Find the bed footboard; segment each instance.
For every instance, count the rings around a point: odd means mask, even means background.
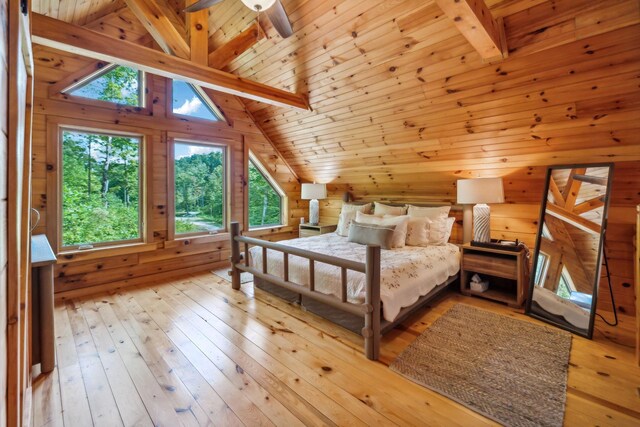
[[[231,222],[231,271],[232,287],[235,291],[240,289],[240,277],[242,270],[272,284],[321,302],[335,308],[352,314],[364,316],[364,327],[361,332],[364,339],[364,351],[367,358],[373,360],[377,360],[379,356],[381,333],[380,263],[380,247],[372,245],[367,246],[365,263],[361,263],[291,247],[263,240],[241,236],[239,223]],[[341,271],[341,298],[316,291],[314,286],[315,282],[314,271],[315,261],[339,267]],[[364,304],[354,304],[347,300],[347,270],[364,273],[366,278],[366,292]],[[289,281],[288,255],[309,259],[309,287]],[[282,278],[268,273],[267,264],[268,249],[283,253],[284,259],[284,273]],[[249,245],[262,247],[262,268],[258,269],[251,266],[249,262],[248,251]],[[244,244],[244,264],[242,260],[240,244]]]

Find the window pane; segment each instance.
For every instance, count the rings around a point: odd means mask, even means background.
[[[278,225],[282,224],[282,199],[280,195],[262,173],[255,165],[251,159],[249,162],[249,182],[248,186],[249,194],[249,227],[256,227]]]
[[[182,142],[175,142],[174,147],[174,155],[175,161],[174,168],[175,230],[176,234],[213,231],[224,228],[224,204],[225,200],[224,189],[224,151],[220,147]]]
[[[133,68],[122,66],[116,66],[105,73],[97,76],[84,85],[70,91],[70,94],[77,96],[127,105],[136,106],[140,106],[140,79],[141,73]]]
[[[173,112],[174,114],[198,118],[213,121],[218,121],[219,119],[216,114],[208,104],[212,101],[204,99],[202,95],[197,92],[191,85],[179,80],[173,80]]]
[[[63,141],[62,207],[63,211],[62,242],[63,246],[70,246],[137,239],[141,238],[140,223],[140,146],[141,142],[140,138],[99,134],[64,130]]]

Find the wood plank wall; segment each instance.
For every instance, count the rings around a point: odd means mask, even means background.
[[[176,118],[167,114],[166,79],[149,75],[148,88],[152,93],[150,110],[112,107],[89,101],[85,102],[49,93],[50,86],[91,63],[91,60],[35,45],[36,77],[34,111],[33,206],[41,212],[42,219],[35,233],[47,233],[52,235],[51,230],[60,218],[50,217],[53,211],[47,201],[55,200],[54,187],[56,173],[48,159],[57,149],[55,138],[49,134],[56,123],[68,123],[79,119],[86,127],[117,126],[151,135],[152,171],[147,189],[151,194],[149,213],[152,234],[147,241],[152,245],[134,249],[85,251],[61,256],[56,269],[56,292],[69,291],[116,282],[120,285],[148,280],[154,275],[181,274],[185,272],[216,268],[228,259],[229,253],[228,235],[224,234],[184,240],[168,240],[166,136],[168,132],[177,132],[186,137],[199,135],[214,138],[219,137],[229,142],[232,161],[231,191],[232,203],[231,219],[243,222],[244,143],[256,154],[288,195],[288,226],[261,231],[251,231],[252,235],[275,240],[297,236],[299,218],[306,215],[308,203],[299,199],[300,189],[298,180],[254,123],[238,98],[214,92],[213,97],[231,125],[205,123]],[[125,10],[99,25],[138,40],[136,20]]]
[[[8,77],[8,66],[7,62],[8,52],[8,17],[7,10],[8,0],[0,0],[0,300],[3,304],[0,304],[0,426],[6,425],[7,415],[7,311],[6,303],[7,299],[7,216],[8,213],[7,204],[7,190],[7,143],[8,131],[7,127]]]

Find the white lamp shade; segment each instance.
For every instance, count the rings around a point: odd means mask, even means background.
[[[327,197],[326,186],[325,184],[305,183],[307,184],[302,184],[301,191],[301,198],[305,200],[320,199],[324,199]]]
[[[241,0],[244,5],[251,9],[255,11],[263,11],[269,8],[274,4],[276,0]]]
[[[465,179],[457,181],[457,204],[479,204],[504,203],[504,194],[502,178],[478,178],[476,179]]]

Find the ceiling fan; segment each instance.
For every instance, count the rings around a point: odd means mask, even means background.
[[[241,0],[243,4],[252,10],[258,12],[265,12],[269,18],[274,27],[281,37],[286,38],[293,34],[293,30],[286,12],[280,0]],[[200,11],[223,1],[224,0],[200,0],[184,9],[185,12],[190,13]]]

